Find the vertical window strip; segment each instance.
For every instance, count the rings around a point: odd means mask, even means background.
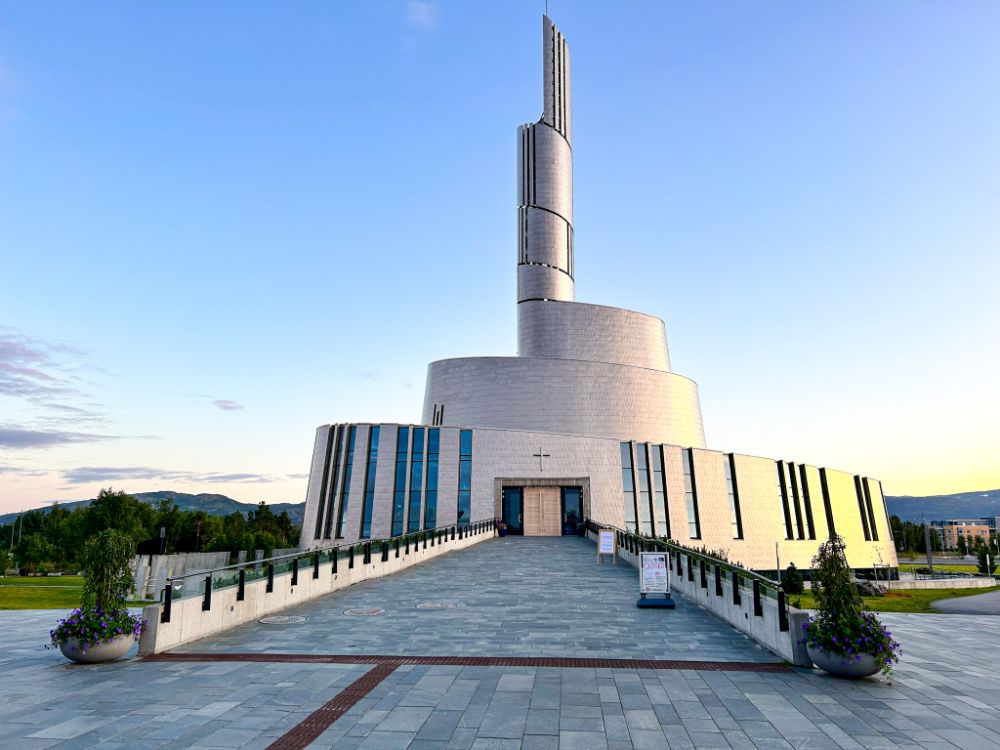
[[[403,533],[406,504],[406,489],[407,461],[410,431],[409,427],[399,426],[397,430],[396,462],[395,469],[391,536],[397,536]]]
[[[778,460],[776,464],[778,484],[778,493],[782,508],[786,540],[793,540],[793,534],[792,525],[784,467],[784,462]]]
[[[375,481],[377,466],[378,449],[380,434],[380,426],[370,426],[369,431],[369,438],[362,506],[360,538],[370,538],[373,508],[374,504]]]
[[[725,466],[732,531],[733,539],[743,539],[743,531],[735,464],[734,454],[730,453]]]
[[[808,539],[815,540],[816,536],[815,526],[811,503],[806,466],[803,464],[799,464],[799,471],[801,483],[802,495],[805,511],[806,520],[808,532]]]
[[[626,530],[633,532],[637,531],[636,520],[637,516],[636,509],[635,484],[633,473],[632,447],[630,442],[621,442],[620,447],[622,471],[623,495],[624,521]]]
[[[460,435],[459,476],[457,507],[457,524],[464,526],[469,525],[471,513],[471,487],[472,465],[472,441],[473,435],[471,430],[461,430]]]
[[[665,471],[662,445],[655,445],[652,450],[652,475],[654,491],[654,510],[656,518],[657,534],[667,538],[671,538],[671,532],[665,480]]]
[[[889,515],[885,498],[881,483],[882,482],[875,480],[878,486],[879,494],[882,500],[883,509],[884,513],[884,517],[886,520],[890,541],[894,541],[894,535],[892,529],[892,525],[889,521]]]
[[[826,469],[821,467],[819,470],[824,507],[828,528],[828,537],[831,538],[836,535],[836,530],[828,484]]]
[[[795,520],[795,526],[797,533],[797,539],[802,540],[805,538],[805,531],[803,522],[803,518],[796,474],[796,468],[794,463],[789,462],[788,466],[789,484],[791,492],[791,498],[794,510]]]
[[[870,531],[873,541],[879,541],[875,517],[869,487],[869,482],[867,478],[862,478],[861,482],[864,494],[866,507],[870,525]]]
[[[642,534],[649,536],[653,534],[652,520],[651,489],[647,455],[648,444],[639,442],[636,446],[636,472],[639,494],[639,508],[640,529]]]
[[[333,442],[335,435],[335,426],[330,426],[326,433],[326,439],[325,456],[321,476],[321,483],[318,498],[314,535],[313,539],[320,539],[322,534],[325,506],[327,499],[327,495],[332,449],[333,451]]]
[[[696,477],[693,456],[693,449],[688,448],[683,450],[685,493],[688,516],[689,532],[690,539],[701,539],[699,510],[697,500]]]
[[[861,519],[865,541],[871,541],[871,536],[868,523],[868,519],[864,501],[863,492],[861,486],[861,480],[859,476],[855,474],[854,479],[857,500],[859,512]]]
[[[411,453],[410,470],[408,525],[408,532],[411,533],[421,529],[421,515],[422,493],[424,461],[424,445],[425,429],[417,426],[413,431],[413,441]]]
[[[436,517],[438,482],[438,471],[440,436],[440,429],[428,429],[427,452],[426,487],[425,498],[424,529],[432,529],[436,527]]]
[[[335,453],[329,488],[329,500],[327,504],[324,526],[324,539],[330,539],[333,532],[334,515],[338,491],[342,484],[341,469],[346,435],[345,426],[339,425],[335,439]]]
[[[357,427],[353,425],[348,430],[344,471],[341,489],[341,496],[337,515],[336,532],[336,538],[343,538],[343,527],[349,500],[350,487],[352,475],[354,453]]]

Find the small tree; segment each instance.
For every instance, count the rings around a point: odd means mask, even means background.
[[[959,554],[964,558],[968,553],[968,546],[965,537],[959,534],[957,545]]]
[[[52,644],[60,646],[69,658],[79,660],[98,644],[139,638],[145,626],[143,618],[128,613],[126,602],[134,584],[129,564],[136,546],[132,537],[116,529],[108,529],[97,534],[85,544],[82,560],[86,577],[82,597],[82,605],[60,621],[50,634]]]
[[[803,578],[794,563],[790,563],[786,570],[782,572],[781,579],[782,586],[786,594],[795,595],[803,593],[804,587]]]
[[[862,654],[871,654],[886,677],[891,674],[892,665],[898,660],[899,644],[891,638],[891,634],[865,606],[852,581],[852,573],[845,554],[845,543],[842,537],[836,535],[821,545],[813,562],[812,590],[816,604],[816,615],[809,618],[803,627],[807,645],[841,656],[845,664],[860,659]]]
[[[865,606],[853,582],[853,577],[846,558],[844,541],[840,536],[836,536],[820,545],[813,562],[815,573],[813,577],[813,594],[818,610],[844,622],[854,622]]]
[[[134,580],[130,567],[130,563],[134,553],[135,543],[130,536],[114,529],[110,529],[99,533],[85,544],[83,558],[83,565],[86,577],[83,589],[82,603],[85,608],[112,612],[124,609],[126,601],[134,586]]]
[[[981,575],[989,576],[995,572],[997,565],[996,555],[992,554],[989,547],[984,545],[977,548],[978,570]]]

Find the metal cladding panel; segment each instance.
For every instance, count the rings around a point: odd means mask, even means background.
[[[311,461],[302,528],[300,534],[300,548],[305,549],[315,545],[315,526],[322,485],[322,477],[331,425],[323,425],[316,429],[314,441],[314,448]]]
[[[690,544],[688,520],[686,505],[684,476],[682,458],[682,449],[673,445],[664,445],[663,449],[664,467],[664,479],[666,483],[668,510],[672,538],[682,544]]]
[[[541,120],[561,133],[568,141],[572,141],[572,107],[570,65],[570,55],[568,46],[562,34],[547,16],[543,16],[542,31],[543,43],[542,47],[543,57],[543,112]]]
[[[729,459],[723,454],[713,450],[692,450],[694,464],[701,535],[701,540],[698,545],[717,550],[730,548],[734,544],[728,497],[728,487],[725,477],[725,463]]]
[[[572,275],[570,265],[570,257],[572,246],[572,233],[569,225],[561,216],[533,207],[525,206],[520,209],[523,214],[524,225],[520,245],[519,263],[539,263],[554,267]]]
[[[544,357],[582,360],[627,365],[668,372],[670,368],[667,340],[663,321],[653,316],[624,309],[575,302],[543,301],[526,301],[518,305],[518,355],[524,357]]]
[[[372,519],[371,538],[388,537],[391,533],[391,512],[393,498],[397,435],[398,424],[380,424],[380,431],[376,470],[374,501]]]
[[[560,433],[705,447],[696,383],[676,374],[614,364],[559,359],[485,357],[442,360],[429,365],[423,413],[424,422],[433,418],[434,405],[445,404],[445,424]]]
[[[360,536],[361,516],[366,470],[366,465],[370,424],[366,423],[357,423],[357,428],[347,511],[344,517],[343,534],[344,539],[356,539]],[[334,524],[334,534],[336,529],[336,518]],[[347,448],[345,443],[345,460]]]
[[[531,126],[534,140],[532,158],[532,174],[528,177],[535,182],[530,205],[548,210],[558,215],[572,226],[573,222],[573,174],[572,151],[564,138],[551,128],[539,124]]]
[[[547,266],[522,264],[518,266],[518,297],[522,300],[553,300],[572,301],[574,294],[574,283],[572,278],[564,272]]]
[[[442,427],[440,432],[438,494],[438,504],[437,513],[438,525],[443,526],[455,524],[457,519],[457,511],[460,435],[460,429]],[[477,447],[474,439],[472,462],[473,476],[475,476],[477,461]]]

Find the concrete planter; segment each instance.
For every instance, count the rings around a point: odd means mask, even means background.
[[[859,659],[854,660],[850,657],[835,653],[807,644],[808,655],[816,666],[831,674],[836,676],[856,679],[870,676],[879,671],[880,666],[872,654],[861,654]]]
[[[76,639],[70,639],[59,643],[59,647],[64,656],[71,660],[82,663],[96,663],[115,660],[127,653],[135,641],[133,634],[123,634],[116,637],[112,640],[93,645],[84,652],[80,647],[80,642]]]

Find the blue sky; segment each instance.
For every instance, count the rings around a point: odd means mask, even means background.
[[[540,113],[540,2],[373,0],[361,3],[22,3],[0,2],[0,512],[95,495],[97,489],[215,491],[243,500],[301,501],[314,427],[328,421],[418,421],[427,361],[450,356],[515,353],[515,127]],[[549,12],[568,38],[573,56],[577,299],[650,312],[666,320],[673,367],[699,382],[709,446],[846,469],[882,478],[887,494],[924,494],[1000,487],[1000,301],[1000,44],[1000,5],[992,2],[827,3],[552,2]]]

